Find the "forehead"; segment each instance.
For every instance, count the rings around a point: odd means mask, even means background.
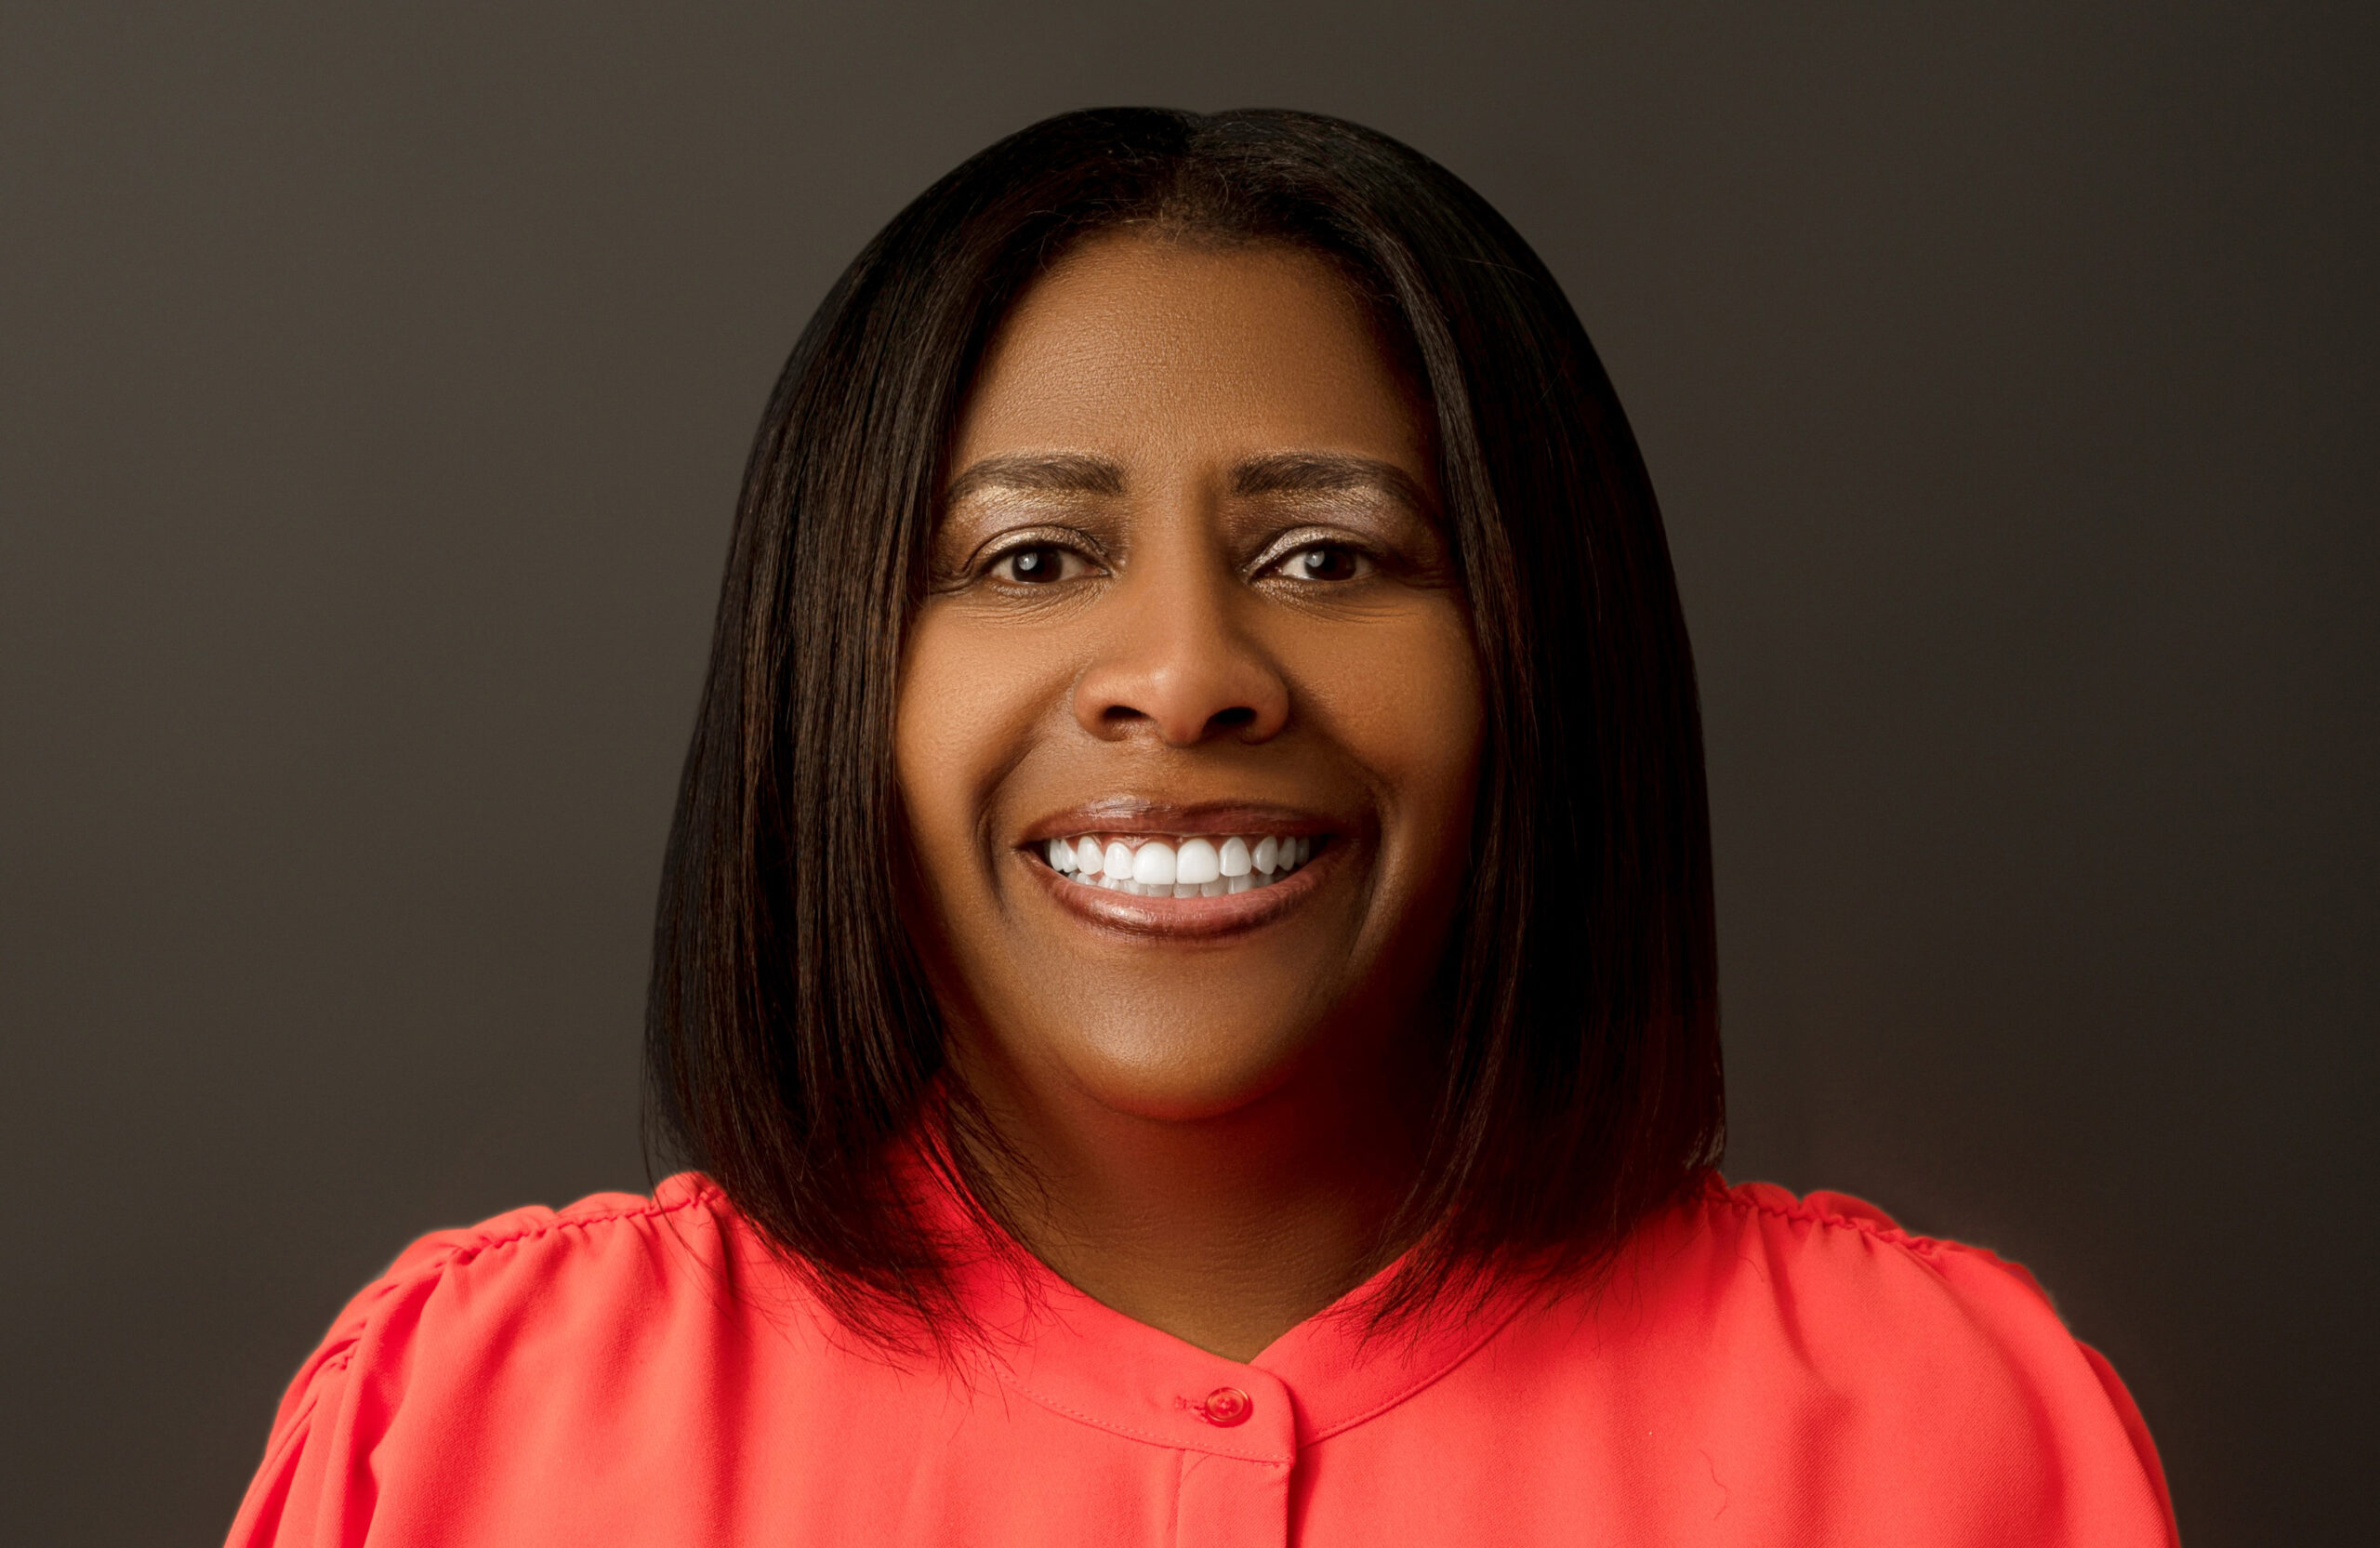
[[[1342,453],[1388,460],[1427,482],[1421,410],[1364,307],[1332,266],[1314,254],[1287,245],[1194,245],[1133,234],[1116,234],[1086,242],[1026,289],[996,333],[962,414],[953,467],[962,469],[984,457],[1021,452],[1079,452],[1130,465],[1242,459],[1250,455],[1302,450]]]

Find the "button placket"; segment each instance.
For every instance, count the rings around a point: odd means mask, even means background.
[[[1177,1548],[1285,1548],[1288,1538],[1289,1482],[1295,1464],[1295,1417],[1288,1389],[1260,1368],[1212,1369],[1205,1383],[1177,1388],[1170,1406],[1191,1423],[1181,1429],[1185,1448],[1176,1503]]]

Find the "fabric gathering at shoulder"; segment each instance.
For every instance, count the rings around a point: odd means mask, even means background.
[[[2021,1264],[1975,1244],[1911,1233],[1883,1209],[1864,1199],[1831,1190],[1817,1190],[1799,1196],[1778,1184],[1756,1181],[1731,1184],[1714,1179],[1709,1195],[1725,1202],[1777,1218],[1856,1231],[1877,1242],[1899,1247],[1920,1261],[1934,1261],[1949,1253],[1998,1271],[2039,1299],[2053,1314],[2056,1313],[2055,1299],[2036,1277]]]
[[[261,1467],[246,1493],[229,1541],[235,1545],[342,1541],[335,1532],[283,1534],[293,1515],[310,1514],[337,1485],[328,1459],[370,1453],[377,1430],[390,1422],[417,1356],[416,1338],[425,1312],[439,1300],[480,1302],[490,1282],[516,1281],[503,1299],[516,1303],[564,1301],[541,1292],[557,1280],[585,1281],[595,1271],[616,1227],[649,1224],[679,1212],[721,1203],[709,1180],[687,1172],[665,1180],[652,1196],[600,1192],[561,1209],[524,1206],[471,1225],[430,1232],[406,1245],[384,1273],[353,1295],[297,1373],[276,1410]],[[471,1312],[456,1318],[470,1338]],[[458,1293],[457,1277],[472,1282],[470,1294]]]
[[[1994,1353],[2005,1377],[2025,1389],[2025,1408],[2076,1433],[2120,1434],[2167,1526],[2173,1531],[2170,1492],[2158,1452],[2135,1399],[2105,1356],[2073,1334],[2046,1288],[2025,1265],[1981,1246],[1911,1233],[1879,1207],[1848,1195],[1821,1190],[1802,1196],[1768,1183],[1725,1184],[1714,1179],[1705,1198],[1813,1250],[1797,1254],[1796,1297],[1839,1299],[1853,1311],[1854,1338],[1884,1349],[1948,1338]],[[1939,1289],[1922,1329],[1892,1324],[1893,1315],[1911,1316],[1911,1298],[1887,1299],[1877,1282],[1893,1277],[1895,1264],[1905,1264]],[[1858,1249],[1851,1255],[1831,1250],[1846,1245]]]

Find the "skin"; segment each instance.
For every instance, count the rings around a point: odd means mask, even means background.
[[[912,914],[952,1030],[951,1059],[1023,1165],[988,1158],[1005,1223],[1053,1270],[1110,1307],[1212,1352],[1244,1360],[1352,1288],[1402,1249],[1381,1230],[1413,1177],[1421,1058],[1443,1022],[1432,992],[1462,887],[1482,737],[1482,687],[1441,531],[1426,417],[1364,311],[1328,263],[1293,247],[1200,245],[1121,233],[1092,239],[1030,287],[996,336],[959,425],[931,594],[909,637],[899,692],[895,771],[919,865]],[[1166,826],[1220,807],[1219,825],[1296,823],[1324,837],[1318,859],[1271,918],[1204,934],[1166,928],[1161,907],[1099,915],[1039,858],[1049,833],[1103,831],[1089,811]]]

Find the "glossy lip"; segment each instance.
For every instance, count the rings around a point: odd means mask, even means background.
[[[1350,847],[1347,826],[1283,806],[1240,802],[1174,804],[1128,797],[1082,805],[1038,819],[1025,828],[1013,853],[1058,905],[1081,920],[1112,932],[1184,940],[1234,935],[1263,927],[1302,905],[1334,873]],[[1040,852],[1050,840],[1092,834],[1154,837],[1225,836],[1252,834],[1329,839],[1305,865],[1267,887],[1210,897],[1162,898],[1130,895],[1072,880],[1052,868]]]

